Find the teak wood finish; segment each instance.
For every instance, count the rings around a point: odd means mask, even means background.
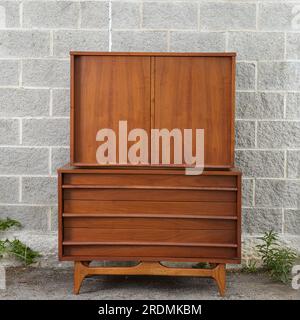
[[[134,128],[143,128],[149,133],[152,128],[160,129],[165,128],[170,130],[175,128],[184,129],[204,129],[205,139],[205,168],[212,168],[219,169],[230,168],[234,166],[234,112],[235,90],[235,53],[129,53],[107,52],[71,52],[71,164],[80,167],[95,167],[99,166],[96,160],[96,150],[100,143],[96,141],[96,132],[103,128],[110,128],[118,132],[118,120],[128,120],[128,131]],[[172,163],[167,166],[179,166]],[[195,137],[193,149],[195,153]],[[149,156],[151,151],[149,142]]]
[[[221,295],[225,295],[225,263],[240,263],[241,255],[241,173],[234,168],[235,53],[134,53],[112,52],[71,52],[71,123],[70,156],[71,164],[58,170],[59,260],[74,261],[74,294],[79,293],[81,283],[86,276],[106,274],[188,276],[201,276],[215,278]],[[112,128],[117,133],[119,120],[128,120],[128,131],[134,128],[143,128],[149,134],[151,129],[204,129],[205,139],[205,171],[200,176],[186,176],[184,170],[185,164],[180,166],[172,162],[168,165],[129,165],[124,158],[120,163],[100,166],[96,161],[96,151],[101,142],[96,142],[96,132],[103,128]],[[215,266],[211,269],[173,268],[164,266],[160,261],[209,262]],[[138,261],[135,267],[94,267],[89,264],[92,260]],[[151,154],[150,140],[147,153]]]
[[[85,276],[97,274],[132,274],[198,276],[212,277],[217,281],[220,293],[224,295],[225,285],[225,263],[240,263],[241,251],[241,176],[240,172],[234,169],[222,171],[205,171],[200,176],[185,176],[184,169],[124,168],[77,168],[66,166],[58,170],[59,210],[59,259],[75,261],[74,284],[74,292],[78,294],[81,283]],[[216,267],[210,270],[182,268],[168,268],[160,265],[158,261],[198,261],[216,263]],[[123,268],[90,267],[89,262],[95,260],[107,260],[140,261],[139,266]]]

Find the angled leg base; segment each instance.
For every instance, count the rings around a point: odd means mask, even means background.
[[[90,262],[75,261],[74,268],[74,294],[78,294],[80,290],[81,285],[85,277],[95,275],[145,275],[168,276],[188,276],[209,277],[214,279],[217,283],[219,290],[220,295],[224,297],[225,293],[226,275],[225,264],[218,264],[212,269],[205,269],[183,268],[168,267],[163,265],[159,262],[141,262],[135,266],[129,267],[89,267]]]

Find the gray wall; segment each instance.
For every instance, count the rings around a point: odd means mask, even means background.
[[[69,65],[68,54],[70,50],[156,51],[237,51],[236,164],[244,171],[243,192],[243,216],[244,256],[251,256],[251,246],[256,236],[271,228],[279,232],[285,240],[299,246],[300,222],[299,202],[300,192],[300,1],[291,2],[282,0],[242,1],[121,1],[0,1],[0,213],[1,217],[11,216],[24,222],[24,229],[19,235],[23,240],[47,254],[56,254],[57,209],[56,204],[56,168],[68,161],[69,153]]]

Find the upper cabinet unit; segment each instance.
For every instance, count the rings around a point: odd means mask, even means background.
[[[116,165],[123,165],[126,161],[122,152],[123,162],[119,163],[119,136],[122,135],[121,148],[126,140],[124,132],[119,132],[119,121],[127,121],[127,132],[133,129],[144,129],[148,136],[147,145],[149,166],[151,163],[151,129],[180,129],[183,135],[185,129],[193,129],[193,155],[196,151],[195,134],[195,129],[204,129],[204,168],[230,168],[234,166],[234,111],[235,89],[235,53],[127,53],[105,52],[71,52],[71,164],[77,166],[102,166],[97,162],[96,155],[98,147],[103,143],[96,140],[97,132],[101,129],[112,129],[116,134]],[[174,144],[171,138],[171,164],[160,164],[164,167],[179,165],[174,163],[173,150]],[[136,141],[128,141],[126,146],[130,147]]]

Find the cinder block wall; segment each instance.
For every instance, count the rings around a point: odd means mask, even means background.
[[[252,255],[251,247],[258,235],[272,228],[281,234],[284,240],[300,248],[300,213],[299,209],[300,185],[300,1],[276,0],[186,1],[60,1],[44,0],[0,1],[0,216],[19,219],[25,227],[17,236],[48,256],[56,255],[57,206],[56,187],[56,168],[67,162],[69,155],[69,50],[130,51],[237,51],[236,140],[236,164],[244,171],[243,190],[243,217],[244,257]]]

